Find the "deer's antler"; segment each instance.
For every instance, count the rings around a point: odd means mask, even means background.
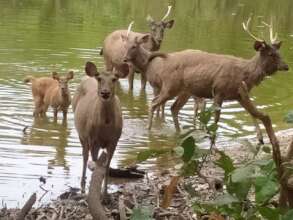
[[[272,44],[278,43],[277,42],[278,33],[276,32],[275,36],[274,37],[273,30],[273,26],[272,17],[271,20],[270,24],[265,23],[267,22],[262,21],[262,22],[265,26],[269,27],[270,36],[270,40]]]
[[[170,13],[172,6],[170,5],[169,4],[167,12],[163,18],[161,20],[163,21],[167,18]]]
[[[131,30],[132,26],[134,23],[134,21],[132,21],[129,25],[127,31],[126,37],[128,37]]]
[[[243,28],[251,37],[257,41],[265,41],[263,39],[259,38],[252,34],[249,30],[249,26],[251,19],[251,17],[249,17],[247,21],[242,23]]]

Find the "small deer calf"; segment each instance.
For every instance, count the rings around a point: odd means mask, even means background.
[[[66,119],[69,106],[71,103],[71,99],[70,92],[68,88],[68,81],[74,78],[74,74],[71,70],[67,75],[63,77],[59,77],[58,73],[54,72],[52,73],[52,77],[43,77],[39,78],[29,77],[25,78],[24,82],[26,83],[31,82],[32,84],[31,86],[35,107],[33,115],[36,117],[39,116],[45,116],[49,106],[53,107],[54,113],[54,118],[57,119],[58,110],[63,112],[63,119]]]

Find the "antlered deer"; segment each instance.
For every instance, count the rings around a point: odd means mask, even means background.
[[[115,93],[115,84],[120,76],[111,72],[103,71],[99,73],[95,65],[91,62],[86,62],[85,70],[87,77],[83,79],[74,96],[72,105],[74,112],[74,118],[75,124],[83,150],[83,165],[81,183],[81,188],[83,192],[85,191],[86,177],[86,169],[89,151],[91,152],[92,160],[97,162],[97,157],[100,149],[107,149],[107,157],[106,172],[104,188],[104,196],[107,192],[107,184],[109,168],[112,157],[116,148],[117,143],[121,135],[122,129],[122,114],[119,100]],[[128,65],[123,65],[127,68],[128,68]]]
[[[257,52],[253,58],[247,59],[226,55],[216,54],[193,50],[186,50],[178,52],[166,54],[146,51],[140,44],[148,40],[149,35],[145,35],[134,39],[128,39],[126,43],[127,52],[125,56],[125,60],[132,63],[137,67],[145,72],[147,77],[155,73],[157,79],[161,84],[161,88],[158,96],[153,99],[149,114],[149,129],[151,129],[153,115],[154,111],[162,105],[168,100],[177,97],[175,102],[171,108],[173,118],[176,128],[179,129],[178,114],[179,110],[184,106],[190,96],[206,98],[213,98],[216,107],[215,116],[215,122],[218,122],[220,115],[220,111],[223,101],[228,100],[237,100],[246,109],[245,104],[239,93],[239,88],[245,85],[249,91],[255,86],[261,83],[265,77],[273,74],[277,71],[286,71],[289,69],[287,64],[282,61],[279,51],[282,42],[276,42],[276,37],[273,36],[272,24],[268,25],[270,29],[270,33],[271,45],[253,35],[248,28],[251,18],[249,18],[247,23],[243,23],[243,27],[248,34],[255,39],[254,48]],[[256,122],[255,115],[250,113]],[[259,127],[257,127],[258,133],[260,133]]]
[[[33,115],[36,116],[45,116],[49,106],[53,107],[54,114],[54,118],[57,119],[58,110],[63,112],[63,119],[67,118],[68,109],[71,103],[71,97],[70,92],[68,86],[68,81],[74,78],[74,73],[71,71],[65,76],[60,77],[56,72],[52,72],[52,77],[43,77],[39,78],[29,77],[25,78],[24,82],[26,83],[31,82],[32,91],[35,107]]]
[[[127,35],[130,39],[131,38],[141,37],[145,35],[143,33],[133,32],[129,30],[117,30],[109,34],[105,39],[103,44],[103,48],[100,54],[104,56],[104,58],[107,71],[112,71],[114,67],[118,72],[122,72],[126,69],[122,67],[125,63],[123,61],[125,52],[124,42],[122,37]],[[166,14],[160,21],[156,21],[150,16],[146,17],[149,24],[150,30],[149,34],[150,36],[147,40],[142,43],[142,46],[146,49],[150,51],[156,51],[160,49],[161,44],[164,37],[164,32],[166,28],[172,28],[173,24],[174,24],[174,20],[166,21],[165,20],[168,16],[172,7],[170,5]],[[133,84],[134,74],[135,70],[130,63],[129,70],[129,74],[128,78],[130,91],[133,89]],[[146,84],[146,79],[144,73],[141,73],[141,87],[144,91]],[[124,73],[125,76],[128,72],[126,74]]]

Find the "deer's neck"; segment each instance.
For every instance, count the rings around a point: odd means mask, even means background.
[[[248,60],[248,61],[246,65],[245,77],[244,81],[245,81],[250,91],[255,85],[256,86],[260,84],[268,74],[268,73],[265,67],[267,67],[266,66],[262,58],[258,52],[252,59]]]
[[[138,55],[134,57],[133,63],[136,67],[137,68],[142,72],[146,72],[147,67],[148,65],[149,59],[151,55],[151,52],[147,51],[147,50],[140,46],[139,48]]]
[[[112,100],[106,101],[101,100],[100,96],[98,99],[97,105],[97,109],[99,121],[103,124],[109,124],[114,121],[115,121],[115,97],[112,98]]]
[[[149,41],[143,45],[144,48],[149,51],[158,51],[160,48],[160,43],[151,35],[149,36],[151,36]]]

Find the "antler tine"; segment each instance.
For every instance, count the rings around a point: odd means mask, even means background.
[[[128,27],[126,36],[128,37],[133,24],[134,24],[134,21],[132,21],[129,25]]]
[[[265,26],[269,27],[270,36],[270,40],[272,44],[276,43],[277,41],[278,34],[277,31],[274,37],[273,34],[273,25],[272,20],[271,18],[271,23],[269,24],[265,23],[267,22],[262,21],[262,22]]]
[[[167,18],[170,13],[172,6],[170,5],[169,4],[167,12],[163,18],[161,20],[163,21]]]
[[[257,41],[264,41],[264,40],[259,38],[252,34],[249,30],[249,26],[251,19],[251,17],[249,17],[246,23],[244,22],[242,22],[243,29],[254,39]]]

